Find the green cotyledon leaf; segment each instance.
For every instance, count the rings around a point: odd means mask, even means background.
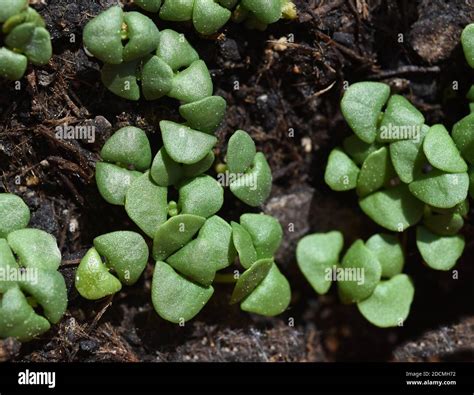
[[[454,267],[464,251],[465,244],[465,240],[462,235],[446,236],[439,236],[431,232],[426,228],[420,225],[417,229],[417,246],[424,260],[429,267],[435,270],[448,271]]]
[[[145,10],[145,11],[155,13],[159,11],[161,6],[162,2],[161,0],[134,0],[134,3],[138,6]]]
[[[133,60],[135,61],[125,62],[117,65],[105,63],[101,71],[101,80],[106,88],[116,95],[122,98],[133,101],[138,101],[140,98],[140,88],[138,84],[137,77],[139,65],[139,61]]]
[[[233,292],[231,297],[230,304],[234,304],[239,302],[251,294],[254,289],[263,281],[268,274],[274,263],[272,259],[263,259],[256,262],[240,276],[236,284]]]
[[[327,185],[334,191],[345,191],[353,189],[356,187],[359,174],[360,171],[356,164],[339,148],[336,148],[331,151],[326,168],[324,178]]]
[[[253,162],[256,154],[256,147],[254,141],[246,131],[238,130],[229,139],[226,159],[229,171],[236,174],[245,173],[249,169]]]
[[[424,174],[409,185],[410,192],[420,200],[431,206],[439,208],[450,208],[455,206],[465,200],[468,194],[469,182],[469,178],[467,173],[445,173],[436,169],[426,174]]]
[[[378,191],[361,199],[359,204],[364,213],[370,217],[373,221],[389,230],[396,232],[402,232],[419,222],[422,217],[424,204],[410,193],[407,186],[403,185],[397,187],[385,190]]]
[[[266,316],[275,316],[284,312],[289,306],[291,299],[291,289],[288,281],[278,268],[276,264],[273,264],[269,272],[262,282],[254,289],[252,293],[243,300],[241,304],[241,309],[248,312]]]
[[[271,24],[277,22],[282,16],[282,2],[278,0],[242,0],[241,5],[246,9],[250,11],[257,19],[265,24]]]
[[[0,77],[2,77],[13,81],[21,79],[26,72],[28,60],[24,55],[16,53],[6,48],[0,48]]]
[[[128,285],[132,285],[137,282],[144,270],[148,261],[149,253],[148,247],[145,241],[141,235],[137,233],[129,231],[118,231],[102,235],[94,239],[94,246],[98,253],[106,259],[106,263],[109,268],[113,269],[122,283]]]
[[[17,26],[24,23],[34,23],[36,27],[41,27],[46,28],[46,23],[42,17],[37,11],[30,7],[28,7],[20,12],[20,13],[13,15],[5,21],[5,22],[2,26],[2,30],[4,34],[8,34]]]
[[[172,267],[165,263],[158,261],[155,267],[152,284],[152,299],[153,305],[157,313],[165,320],[175,323],[183,323],[193,318],[199,313],[209,300],[214,292],[213,286],[205,287],[201,286],[190,281],[175,272]]]
[[[413,301],[415,289],[411,280],[406,274],[398,274],[389,280],[380,282],[375,289],[372,295],[368,298],[358,303],[358,309],[365,318],[374,325],[383,328],[402,326],[409,314],[412,301]]]
[[[0,338],[5,338],[12,337],[22,342],[30,341],[50,329],[50,324],[48,320],[36,314],[32,306],[29,304],[27,299],[18,287],[14,287],[6,291],[0,300]]]
[[[117,164],[132,166],[139,171],[143,171],[150,168],[152,156],[150,144],[146,133],[141,129],[131,126],[127,127],[124,127],[116,131],[106,142],[102,148],[100,155],[104,161]]]
[[[259,152],[255,155],[252,167],[245,173],[231,180],[230,187],[231,192],[240,200],[246,204],[253,207],[257,207],[265,202],[270,195],[272,186],[272,176],[271,169],[266,159],[264,154]]]
[[[378,124],[380,113],[390,95],[390,87],[386,84],[375,82],[361,82],[350,85],[347,89],[341,101],[341,110],[347,122],[356,135],[363,141],[370,144],[374,142],[377,136]]]
[[[165,260],[166,258],[186,245],[206,222],[205,218],[194,215],[186,214],[182,214],[171,218],[158,228],[154,238],[153,251],[153,258],[156,260]]]
[[[369,297],[373,292],[381,279],[382,273],[382,267],[375,254],[365,246],[363,240],[357,240],[349,249],[343,258],[341,268],[343,270],[350,275],[345,276],[344,280],[338,280],[339,294],[343,303],[357,303]]]
[[[82,259],[76,271],[75,286],[80,295],[86,299],[91,300],[97,300],[116,293],[121,290],[122,286],[121,282],[114,276],[110,273],[108,268],[103,262],[98,252],[93,248],[91,248]]]
[[[226,24],[232,15],[231,11],[217,3],[215,0],[195,0],[193,11],[193,24],[195,28],[200,34],[209,35],[216,33],[220,28]]]
[[[18,283],[23,292],[33,297],[34,299],[43,309],[44,314],[49,321],[54,324],[58,323],[65,313],[67,306],[67,291],[64,278],[59,272],[50,270],[38,269],[30,276],[26,275],[28,271],[32,271],[34,269],[26,269],[25,275],[21,277]]]
[[[362,165],[366,158],[372,153],[378,150],[382,146],[376,142],[369,144],[359,139],[356,135],[353,135],[344,139],[343,144],[344,151],[350,156],[357,165]]]
[[[217,142],[216,137],[207,134],[190,128],[184,125],[168,121],[160,121],[160,128],[162,133],[163,141],[166,151],[175,162],[186,164],[195,164],[207,156]]]
[[[188,125],[192,128],[209,134],[213,134],[219,126],[224,118],[227,105],[226,101],[221,96],[210,96],[199,101],[182,105],[179,107],[179,111],[182,117],[186,120]]]
[[[179,198],[178,205],[180,208],[182,214],[192,214],[207,218],[218,212],[222,207],[224,200],[224,191],[220,183],[213,178],[207,175],[204,175],[188,180],[181,185],[179,189]]]
[[[427,159],[432,166],[440,170],[451,173],[461,173],[466,172],[468,168],[466,163],[461,156],[453,140],[446,129],[443,125],[434,125],[429,130],[423,142],[423,150]]]
[[[240,218],[240,223],[250,235],[257,253],[257,259],[272,258],[280,246],[283,235],[283,231],[279,222],[276,218],[262,214],[243,214]]]
[[[205,287],[210,286],[214,280],[217,268],[208,261],[216,259],[212,241],[206,238],[207,239],[195,239],[191,241],[171,256],[167,258],[166,262],[175,270],[189,279]]]
[[[28,0],[0,0],[0,23],[4,23],[9,18],[25,10],[28,6]]]
[[[8,243],[12,250],[18,256],[20,266],[28,268],[35,268],[49,270],[53,271],[58,269],[61,262],[61,254],[54,237],[44,231],[37,229],[19,229],[8,234],[7,239]]]
[[[140,12],[126,12],[123,17],[127,30],[127,41],[124,47],[123,54],[123,61],[128,62],[142,57],[157,49],[159,38],[159,30],[152,20]]]
[[[45,28],[39,27],[33,22],[28,22],[19,25],[12,29],[5,39],[6,46],[13,51],[23,53],[33,65],[43,65],[47,64],[52,56],[52,47],[50,34]]]
[[[12,251],[9,246],[6,239],[0,239],[0,269],[4,274],[11,270],[19,270],[19,267],[14,256]],[[7,290],[17,285],[16,279],[10,278],[4,276],[0,280],[0,294],[4,294]]]
[[[176,73],[173,79],[173,85],[171,90],[167,95],[172,98],[179,100],[185,103],[189,103],[201,100],[212,95],[213,91],[213,83],[208,69],[204,61],[200,60],[196,60],[187,68],[182,71]]]
[[[28,224],[30,220],[30,211],[28,207],[21,198],[13,194],[7,193],[0,193],[0,238],[6,238],[8,234],[13,231],[25,228]]]
[[[455,213],[441,214],[431,213],[425,214],[423,223],[430,231],[438,235],[443,236],[452,236],[457,234],[461,230],[464,225],[464,221],[463,217],[459,214]]]
[[[110,64],[120,64],[123,60],[123,49],[121,32],[123,23],[123,12],[120,6],[114,6],[100,14],[88,22],[84,28],[83,39],[85,48],[92,54],[105,63]]]
[[[207,249],[209,252],[208,264],[214,266],[217,270],[221,270],[227,267],[235,260],[237,253],[232,240],[232,227],[224,220],[220,217],[215,215],[206,220],[205,224],[200,228],[197,240],[198,248]]]
[[[257,261],[257,253],[253,244],[252,238],[248,231],[244,227],[239,224],[235,222],[231,222],[232,230],[232,235],[234,246],[238,253],[240,264],[246,269],[250,268],[251,265]]]
[[[128,189],[134,180],[141,176],[143,173],[128,170],[113,164],[98,162],[96,165],[96,181],[98,189],[102,197],[109,203],[115,205],[124,205]]]
[[[161,19],[170,21],[174,21],[178,22],[191,20],[192,16],[193,8],[195,0],[164,0],[163,5],[160,11],[159,15]]]
[[[469,183],[470,181],[469,188],[469,194],[472,199],[474,199],[474,167],[471,166],[471,167],[468,174],[469,176]]]
[[[410,140],[416,137],[424,124],[425,119],[422,113],[407,100],[407,99],[400,95],[394,95],[390,97],[378,131],[377,140],[382,143],[403,140]]]
[[[127,191],[125,201],[125,209],[129,217],[136,224],[150,237],[154,237],[159,226],[166,222],[168,213],[167,188],[156,185],[150,178],[150,174],[148,171],[133,181]]]
[[[414,139],[392,142],[390,145],[390,157],[395,170],[401,181],[408,184],[411,183],[414,179],[419,177],[422,173],[424,165],[428,163],[428,161],[423,151],[423,142],[427,132],[430,128],[425,124],[419,131],[419,135]]]
[[[464,52],[467,61],[470,67],[474,68],[474,22],[465,27],[462,33],[461,38],[461,42]]]
[[[199,55],[189,43],[183,34],[169,29],[167,29],[160,32],[159,43],[156,53],[157,56],[161,59],[175,72],[184,67],[188,67],[193,63],[199,59]]]
[[[379,189],[388,184],[391,179],[395,177],[395,171],[393,168],[389,154],[389,151],[387,147],[383,147],[372,153],[367,157],[362,166],[357,181],[357,192],[359,196],[363,197]]]
[[[169,265],[182,274],[202,285],[207,286],[211,284],[215,276],[216,271],[220,270],[228,266],[235,259],[236,253],[232,241],[232,228],[221,217],[213,216],[207,220],[200,230],[197,238],[189,243],[166,260]]]
[[[460,151],[466,161],[467,161],[471,164],[474,164],[474,135],[471,130],[474,130],[474,113],[472,113],[467,116],[463,118],[459,121],[453,126],[452,137],[457,147]]]
[[[299,268],[313,288],[320,295],[328,292],[332,283],[332,275],[333,267],[339,263],[339,255],[342,250],[344,241],[342,233],[335,231],[330,232],[314,234],[303,237],[298,243],[296,251],[296,257]]]
[[[387,234],[375,234],[365,242],[366,247],[373,252],[381,265],[382,269],[382,278],[391,278],[401,273],[405,263],[404,253],[400,242],[396,236]]]
[[[141,70],[141,85],[143,94],[146,100],[156,100],[166,95],[171,91],[174,77],[173,70],[162,59],[157,56],[151,56],[146,59],[143,62]]]

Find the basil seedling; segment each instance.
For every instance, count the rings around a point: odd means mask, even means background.
[[[234,20],[238,22],[245,21],[248,27],[253,28],[265,29],[268,24],[272,24],[283,18],[292,19],[296,19],[296,7],[290,0],[276,0],[274,1],[262,0],[181,0],[181,1],[169,0],[142,0],[135,2],[138,6],[149,12],[159,12],[160,19],[179,22],[191,21],[198,32],[203,35],[210,35],[216,33],[229,21],[234,13]]]
[[[5,47],[0,47],[0,77],[12,80],[17,80],[23,77],[26,71],[29,62],[35,65],[43,65],[47,64],[52,56],[52,51],[51,38],[43,19],[33,8],[28,7],[28,2],[25,0],[2,0],[0,3],[0,23],[4,37],[4,43]]]
[[[77,290],[84,298],[92,300],[99,299],[114,294],[120,290],[123,284],[128,285],[132,285],[137,282],[145,268],[148,261],[149,253],[148,247],[142,236],[134,232],[126,231],[119,231],[97,237],[94,241],[94,248],[90,249],[81,261],[76,273],[75,284]],[[109,272],[111,269],[118,276],[116,277]],[[104,256],[105,262],[101,261]]]
[[[474,124],[472,113],[454,125],[452,134],[442,125],[426,126],[424,115],[406,99],[398,95],[390,96],[390,88],[385,84],[369,82],[359,82],[348,87],[341,102],[341,111],[355,135],[346,138],[343,144],[344,149],[336,148],[331,151],[326,168],[325,181],[335,192],[356,189],[361,209],[376,223],[391,231],[401,232],[422,222],[424,226],[435,234],[435,238],[441,243],[448,236],[454,237],[461,229],[464,223],[463,214],[455,213],[456,208],[464,203],[472,186],[468,172],[468,163],[472,164],[474,160],[471,128]],[[428,265],[443,270],[441,266],[428,257]],[[445,265],[449,266],[458,259],[450,258]],[[417,243],[420,251],[424,243]]]
[[[21,198],[11,194],[0,193],[0,270],[1,274],[0,285],[0,338],[13,337],[23,342],[31,340],[49,330],[51,325],[59,322],[67,309],[67,291],[63,276],[57,271],[61,261],[61,255],[54,238],[42,230],[26,228],[30,218],[30,213],[28,208]],[[36,306],[41,306],[42,314],[37,311]]]
[[[340,232],[334,231],[327,233],[320,233],[309,235],[300,240],[297,247],[297,262],[300,269],[315,291],[319,294],[326,294],[330,289],[332,282],[337,282],[339,295],[343,303],[356,303],[362,315],[373,324],[380,327],[393,327],[401,325],[408,317],[414,294],[414,289],[409,277],[401,273],[405,262],[403,251],[399,241],[395,236],[387,234],[375,234],[365,243],[361,240],[357,240],[347,251],[340,261],[340,255],[343,248],[343,237]]]

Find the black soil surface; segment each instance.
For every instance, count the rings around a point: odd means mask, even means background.
[[[0,342],[0,360],[32,361],[229,361],[474,360],[474,266],[473,215],[465,223],[467,247],[455,274],[434,272],[424,267],[409,234],[407,238],[407,271],[416,283],[416,296],[411,315],[403,328],[384,330],[369,325],[353,306],[341,306],[334,290],[324,297],[317,297],[298,271],[294,257],[295,241],[309,231],[343,230],[347,244],[380,230],[361,213],[354,193],[335,194],[324,184],[323,175],[328,153],[351,133],[339,113],[339,103],[345,83],[366,80],[383,81],[412,101],[425,114],[428,124],[445,123],[447,128],[469,112],[464,97],[473,80],[474,73],[466,66],[458,39],[463,26],[474,20],[474,2],[463,0],[400,0],[396,1],[366,0],[294,0],[299,9],[298,21],[277,23],[264,32],[248,31],[239,25],[229,24],[222,33],[210,38],[201,38],[186,24],[167,24],[155,18],[159,28],[171,27],[185,33],[212,71],[216,94],[224,96],[229,104],[226,120],[219,132],[218,157],[224,158],[226,140],[235,129],[246,129],[269,159],[276,180],[271,198],[263,209],[281,219],[287,237],[278,259],[294,290],[291,308],[283,315],[269,320],[249,315],[227,305],[231,287],[218,284],[214,297],[197,318],[183,327],[167,324],[156,315],[149,300],[152,268],[152,261],[139,283],[106,300],[91,302],[81,299],[72,286],[77,263],[97,235],[115,230],[135,229],[121,207],[112,207],[103,201],[95,188],[94,169],[102,143],[117,129],[130,124],[143,128],[149,135],[155,151],[161,144],[157,125],[161,119],[178,120],[177,103],[172,100],[131,103],[113,96],[100,83],[98,62],[83,53],[81,34],[84,23],[117,0],[84,0],[75,2],[50,0],[31,2],[44,15],[53,38],[54,56],[47,67],[30,69],[20,86],[0,81],[0,189],[21,195],[33,211],[32,225],[56,235],[64,257],[61,270],[68,282],[70,304],[65,318],[39,340],[23,345],[11,340]],[[56,140],[56,126],[94,125],[96,142]],[[246,209],[231,199],[221,214],[234,220]]]

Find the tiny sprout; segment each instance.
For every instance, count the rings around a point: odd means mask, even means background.
[[[339,264],[340,254],[343,247],[343,235],[339,232],[333,232],[309,235],[300,240],[297,247],[297,261],[300,269],[318,294],[324,294],[328,292],[333,281],[337,282],[339,295],[343,303],[356,303],[363,316],[374,325],[381,327],[392,327],[397,326],[400,320],[404,321],[408,316],[413,297],[413,287],[409,278],[401,273],[405,262],[402,248],[398,239],[394,236],[386,234],[375,234],[365,243],[361,240],[357,240],[347,251]]]
[[[159,33],[158,29],[152,20],[143,14],[136,12],[125,12],[118,6],[114,6],[100,14],[85,25],[83,37],[85,48],[92,54],[105,63],[112,64],[118,64],[138,59],[157,49]],[[126,45],[122,44],[126,39]]]
[[[114,294],[122,289],[122,283],[126,285],[132,285],[137,282],[145,268],[148,261],[149,252],[148,247],[143,237],[136,233],[128,231],[119,231],[97,237],[94,241],[94,248],[90,249],[81,261],[76,273],[75,285],[77,290],[84,298],[92,300],[100,299],[106,296]],[[108,270],[113,270],[116,274],[118,279],[113,275]],[[101,256],[105,257],[105,264],[102,260]]]
[[[5,47],[0,47],[0,76],[10,80],[17,80],[23,77],[26,72],[28,61],[35,65],[43,65],[47,64],[52,56],[52,51],[51,38],[49,32],[45,29],[46,25],[43,19],[34,9],[29,7],[27,0],[9,0],[0,2],[0,22],[4,36],[4,41]]]
[[[359,138],[366,143],[370,144],[374,142],[378,133],[378,123],[381,110],[389,98],[390,94],[390,89],[388,85],[375,82],[361,82],[352,85],[347,89],[341,103],[341,110],[350,127]]]
[[[63,276],[57,271],[61,261],[61,256],[55,238],[42,230],[26,228],[30,218],[30,213],[28,208],[21,198],[10,194],[0,193],[0,268],[4,274],[0,282],[0,338],[13,337],[23,342],[31,340],[49,330],[50,326],[59,322],[67,309],[67,291]],[[43,316],[34,309],[37,304],[41,307]]]
[[[253,207],[257,207],[265,201],[271,193],[272,181],[272,177],[271,170],[265,157],[262,153],[257,153],[255,144],[246,131],[238,130],[230,137],[227,152],[227,166],[230,174],[234,176],[230,184],[230,190],[236,197],[248,205]]]
[[[417,234],[416,236],[417,246],[421,254],[423,259],[430,268],[437,270],[447,271],[453,268],[462,254],[465,246],[465,241],[463,235],[444,236],[440,236],[431,232],[423,226],[419,226],[417,229]]]
[[[399,274],[386,281],[383,281],[379,283],[370,297],[358,303],[358,309],[365,318],[374,325],[383,328],[394,327],[398,326],[406,320],[409,314],[412,301],[414,297],[414,287],[410,278],[404,274]]]

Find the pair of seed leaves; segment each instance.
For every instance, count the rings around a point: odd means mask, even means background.
[[[296,10],[294,4],[288,0],[243,0],[239,2],[239,0],[184,0],[180,1],[168,0],[138,0],[135,3],[146,11],[153,12],[159,12],[160,19],[179,22],[191,21],[198,32],[203,35],[210,35],[216,33],[228,22],[232,15],[232,11],[235,7],[234,18],[237,22],[246,21],[249,26],[264,29],[269,24],[274,23],[283,17],[291,18],[292,19],[296,18]]]
[[[85,298],[91,300],[96,300],[116,293],[121,290],[123,284],[128,285],[132,285],[137,282],[144,270],[148,262],[149,252],[146,242],[140,234],[129,231],[118,231],[102,235],[94,239],[94,247],[89,250],[82,259],[76,272],[75,285],[79,293]],[[113,271],[116,275],[115,277],[110,271]],[[105,257],[105,262],[101,259]]]
[[[169,29],[160,32],[152,20],[139,12],[125,12],[118,6],[114,6],[103,12],[87,23],[84,29],[83,37],[84,45],[87,51],[105,63],[102,72],[102,80],[105,86],[116,95],[129,100],[139,100],[142,92],[146,100],[153,100],[158,99],[166,95],[186,103],[199,101],[212,95],[213,87],[212,81],[206,65],[183,35]]]
[[[354,242],[344,255],[341,264],[339,259],[344,243],[342,233],[335,231],[325,233],[320,233],[309,235],[300,240],[297,247],[297,260],[299,268],[318,294],[326,294],[330,289],[334,276],[339,284],[339,294],[343,303],[356,303],[362,315],[371,323],[382,328],[398,326],[405,321],[409,314],[414,295],[414,289],[411,279],[402,272],[405,262],[403,250],[397,238],[387,234],[377,234],[373,236],[365,243],[361,240]]]
[[[28,206],[16,195],[5,193],[0,193],[0,269],[3,275],[0,281],[0,338],[13,337],[21,341],[28,341],[50,329],[50,323],[55,324],[61,319],[67,307],[67,291],[63,276],[57,271],[61,261],[61,255],[54,238],[42,230],[26,228],[30,219],[30,212]],[[41,305],[44,317],[35,312],[36,305]]]
[[[170,212],[170,207],[167,202],[167,186],[176,185],[179,190],[179,200],[177,205],[183,214],[193,214],[207,218],[218,212],[223,204],[223,189],[220,183],[211,177],[202,174],[212,166],[214,159],[212,148],[216,141],[216,137],[167,120],[160,123],[164,145],[151,162],[151,149],[147,136],[141,129],[130,127],[120,129],[105,144],[101,152],[104,161],[96,164],[96,179],[99,191],[106,201],[112,204],[123,205],[132,220],[150,237],[154,236],[157,226],[163,223]],[[271,171],[263,155],[255,152],[255,146],[250,136],[242,131],[238,131],[229,142],[228,158],[230,169],[239,175],[230,185],[231,191],[240,199],[253,207],[263,203],[270,193],[272,181]],[[190,112],[182,113],[190,119],[199,119]],[[203,126],[204,119],[200,118]],[[131,166],[136,170],[129,170]]]
[[[214,291],[212,284],[217,271],[224,269],[232,263],[237,254],[242,265],[247,270],[238,279],[231,298],[231,304],[241,303],[241,308],[245,311],[268,316],[278,315],[287,308],[291,297],[291,292],[288,282],[274,262],[273,256],[281,243],[282,233],[281,227],[277,220],[270,216],[255,214],[243,214],[239,224],[234,222],[230,225],[220,217],[214,216],[208,219],[186,214],[171,218],[159,228],[154,240],[153,257],[157,261],[152,284],[152,300],[156,311],[162,318],[175,323],[189,320],[198,314],[211,297]]]
[[[52,51],[51,38],[49,33],[45,28],[45,23],[42,17],[33,9],[28,6],[28,2],[25,0],[16,1],[6,0],[4,5],[0,0],[0,22],[2,25],[2,31],[5,36],[4,40],[6,47],[0,48],[0,76],[12,80],[17,80],[21,78],[26,71],[28,61],[35,65],[44,65],[48,63],[52,55]]]

